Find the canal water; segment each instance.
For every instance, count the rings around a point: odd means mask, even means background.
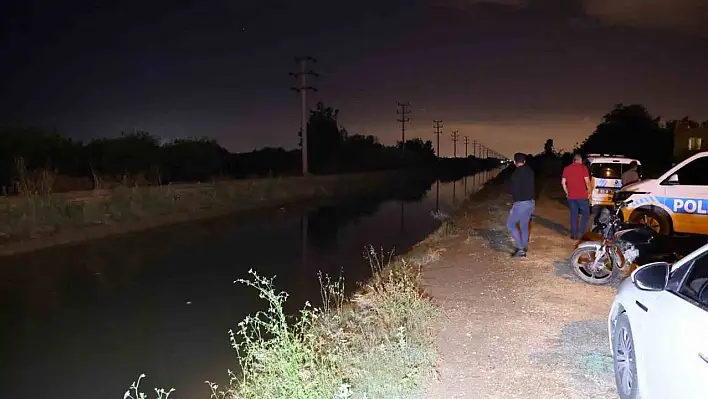
[[[292,294],[287,304],[294,311],[306,301],[319,301],[318,270],[335,277],[343,274],[347,288],[352,290],[371,273],[363,254],[368,245],[401,254],[431,233],[440,223],[430,215],[436,208],[447,214],[499,171],[487,171],[455,181],[415,184],[383,196],[363,198],[315,208],[299,206],[172,227],[0,259],[0,399],[60,399],[119,398],[140,373],[146,373],[142,391],[151,393],[153,387],[175,388],[174,398],[208,398],[208,388],[203,381],[227,382],[227,369],[237,369],[237,359],[228,341],[228,330],[237,328],[238,321],[264,307],[256,292],[233,281],[247,276],[250,268],[267,277],[275,276],[275,286]]]

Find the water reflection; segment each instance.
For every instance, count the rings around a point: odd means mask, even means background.
[[[400,232],[403,234],[405,231],[405,202],[401,201],[400,204]]]
[[[91,242],[86,245],[57,248],[3,259],[0,271],[0,308],[4,322],[0,334],[0,398],[76,398],[113,397],[121,394],[141,371],[149,375],[149,386],[175,387],[180,397],[205,397],[204,379],[225,383],[225,370],[237,363],[228,343],[227,334],[246,315],[263,307],[254,291],[232,283],[235,279],[245,278],[250,267],[265,276],[277,276],[275,283],[292,294],[287,307],[292,312],[306,300],[316,302],[319,297],[318,271],[337,276],[343,269],[349,290],[371,273],[360,255],[367,244],[403,252],[424,238],[438,225],[429,212],[435,208],[449,213],[459,201],[456,183],[434,183],[422,179],[404,182],[375,197],[359,198],[315,208],[295,207],[205,221]],[[476,190],[474,182],[465,196]]]
[[[440,190],[440,182],[438,181],[435,182],[436,191],[436,195],[435,210],[438,211],[440,210],[439,204]]]
[[[309,245],[308,238],[308,233],[309,223],[308,225],[309,218],[308,213],[304,213],[301,217],[301,240],[302,244],[301,248],[302,256],[302,267],[303,271],[306,271],[308,262],[307,254]]]
[[[455,181],[453,181],[452,184],[452,188],[453,192],[452,197],[453,204],[453,208],[455,207],[457,198],[456,193],[456,186],[457,182]]]

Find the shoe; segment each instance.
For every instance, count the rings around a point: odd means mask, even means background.
[[[510,255],[513,257],[526,257],[527,255],[526,251],[523,249],[517,249]]]

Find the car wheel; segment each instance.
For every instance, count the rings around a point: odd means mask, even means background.
[[[669,235],[671,232],[671,228],[669,222],[666,218],[659,215],[651,211],[640,210],[634,213],[633,213],[630,220],[632,223],[643,224],[655,231],[657,233],[663,235]]]
[[[623,312],[617,319],[613,336],[613,362],[617,391],[621,399],[636,399],[640,397],[636,364],[635,351],[631,327],[627,315]]]

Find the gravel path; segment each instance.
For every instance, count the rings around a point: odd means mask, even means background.
[[[509,256],[512,245],[504,226],[511,200],[496,187],[485,188],[485,198],[470,203],[457,223],[461,232],[456,236],[430,241],[422,244],[442,249],[441,259],[427,267],[423,273],[429,292],[443,309],[437,340],[440,357],[437,377],[428,383],[425,392],[427,398],[616,398],[610,354],[608,350],[606,316],[616,288],[590,286],[575,279],[565,263],[575,243],[566,236],[567,208],[557,199],[545,197],[538,200],[531,235],[528,259],[513,260]]]

